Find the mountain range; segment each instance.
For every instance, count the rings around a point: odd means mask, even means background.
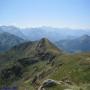
[[[61,41],[56,42],[56,44],[58,47],[63,49],[64,51],[69,52],[90,52],[90,36],[88,35],[83,35],[83,36],[73,39],[59,40]]]
[[[53,42],[54,41],[58,41],[64,39],[70,39],[79,37],[85,35],[89,35],[90,37],[90,30],[88,29],[76,29],[62,28],[55,28],[43,26],[43,27],[29,28],[18,28],[14,26],[0,26],[0,31],[9,32],[7,33],[14,34],[14,35],[19,37],[25,39],[32,41],[39,40],[40,40],[40,39],[45,37]]]
[[[88,42],[90,42],[89,38],[90,34],[90,30],[86,29],[87,30],[76,30],[65,28],[57,28],[47,27],[43,26],[45,27],[31,28],[23,28],[23,29],[15,27],[16,26],[0,26],[0,43],[1,41],[0,46],[1,46],[0,51],[3,52],[1,51],[6,51],[16,45],[24,42],[31,41],[35,41],[40,40],[40,39],[45,37],[51,41],[57,45],[55,46],[57,46],[66,52],[75,52],[90,51],[89,45],[90,45],[90,43]]]
[[[19,37],[20,38],[25,39],[25,38],[24,34],[19,30],[21,29],[14,26],[0,26],[0,32],[5,32]]]
[[[27,28],[23,29],[17,28],[13,26],[1,26],[0,29],[0,88],[1,90],[5,88],[11,89],[24,90],[90,90],[90,31],[88,30],[74,30],[63,28],[64,29],[47,27],[33,28]]]
[[[5,32],[0,32],[0,52],[3,52],[8,50],[13,47],[13,46],[18,45],[21,43],[25,42],[25,40],[19,37],[9,33]]]
[[[26,28],[21,30],[25,36],[27,36],[28,39],[32,41],[32,40],[36,41],[34,40],[38,40],[44,37],[45,37],[52,41],[53,43],[53,41],[57,41],[65,39],[71,39],[79,37],[85,35],[90,35],[90,30],[89,29],[83,30],[85,29],[76,29],[62,28],[57,28],[47,27],[43,26],[45,27],[31,28]]]
[[[14,87],[19,90],[43,90],[41,89],[50,90],[64,90],[68,89],[75,90],[89,90],[90,88],[90,70],[89,72],[90,66],[90,53],[83,53],[75,54],[71,55],[67,53],[63,53],[63,51],[55,46],[53,43],[46,38],[43,38],[37,41],[31,41],[25,42],[21,44],[17,45],[13,47],[9,50],[3,53],[0,53],[0,87],[1,89],[5,87],[10,87],[10,88]]]

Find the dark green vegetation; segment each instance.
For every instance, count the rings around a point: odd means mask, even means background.
[[[63,82],[59,85],[52,86],[50,87],[46,87],[45,90],[83,90],[90,90],[90,53],[84,53],[69,55],[71,54],[62,53],[62,51],[60,50],[49,41],[46,39],[44,38],[39,41],[29,42],[25,43],[15,46],[10,50],[4,53],[0,54],[0,87],[7,86],[11,87],[13,86],[17,86],[19,90],[38,90],[44,80],[49,79],[58,80],[56,81],[61,81]]]

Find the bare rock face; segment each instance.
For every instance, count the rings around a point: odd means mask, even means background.
[[[56,81],[49,79],[47,81],[46,79],[43,83],[43,87],[49,87],[54,86],[58,83]]]

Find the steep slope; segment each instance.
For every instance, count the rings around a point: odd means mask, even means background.
[[[1,86],[3,86],[3,82],[5,84],[5,82],[8,86],[11,82],[15,82],[16,81],[15,78],[20,79],[24,74],[27,70],[27,67],[34,65],[32,64],[37,64],[39,61],[39,63],[43,62],[52,63],[53,60],[55,60],[55,57],[59,55],[61,54],[59,53],[61,53],[59,49],[55,46],[48,40],[44,38],[39,41],[33,42],[29,42],[25,43],[15,46],[10,50],[5,53],[1,54],[0,57],[1,58],[0,63],[1,67],[0,65],[0,78],[1,76],[0,80],[3,81],[1,82]],[[25,78],[27,77],[26,75]]]
[[[23,42],[24,42],[24,40],[14,35],[4,32],[0,33],[0,52],[3,52],[8,50],[14,46],[19,44]]]
[[[86,35],[85,35],[83,36],[82,36],[78,38],[70,40],[62,40],[58,42],[57,41],[57,46],[68,52],[89,52],[90,50],[90,36]]]
[[[49,53],[56,54],[60,53],[60,50],[52,43],[47,39],[44,38],[40,40],[37,45],[36,49],[38,53],[39,54],[43,54],[43,51],[45,53]]]
[[[43,56],[45,55],[43,54],[49,54],[49,53],[54,55],[55,54],[59,54],[61,52],[55,45],[45,38],[44,38],[39,41],[28,41],[30,42],[23,43],[14,47],[9,51],[7,53],[9,54],[10,52],[10,57],[12,55],[13,56],[17,56],[21,58],[24,57],[36,56],[40,56],[38,55]]]

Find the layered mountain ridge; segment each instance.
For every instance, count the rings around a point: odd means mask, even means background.
[[[56,43],[58,47],[63,49],[64,51],[69,52],[75,52],[73,53],[78,52],[89,52],[90,50],[90,36],[88,35],[85,35],[81,36],[81,37],[70,40],[66,39],[67,40],[63,40],[56,42]]]
[[[25,42],[25,40],[19,37],[9,33],[5,32],[1,32],[0,35],[0,52],[4,52],[8,50],[13,47],[13,46],[18,45],[21,43]]]
[[[6,32],[3,33],[3,30],[1,30],[0,33],[1,38],[0,39],[3,43],[4,40],[4,44],[1,45],[9,47],[8,45],[13,45],[12,47],[10,46],[10,48],[4,52],[2,53],[1,51],[0,56],[0,89],[4,88],[5,87],[10,87],[12,90],[12,87],[16,87],[19,90],[63,90],[90,90],[90,54],[89,50],[90,42],[90,36],[86,34],[86,35],[80,37],[74,38],[76,37],[69,37],[69,39],[63,39],[61,40],[58,36],[60,33],[55,34],[57,37],[53,40],[51,31],[47,33],[50,37],[41,38],[44,37],[45,33],[41,35],[41,33],[44,31],[40,32],[36,31],[35,35],[33,32],[32,34],[28,33],[29,36],[34,37],[34,39],[33,39],[29,37],[29,38],[29,40],[22,39],[22,37],[18,37],[18,35],[13,34]],[[70,53],[65,52],[64,53],[62,49],[71,50],[67,52],[74,52],[80,50],[79,53],[70,54]],[[58,43],[53,41],[58,39],[55,39],[58,38],[59,42],[58,47],[55,45],[54,44]],[[68,48],[62,48],[62,44],[63,45]],[[37,36],[37,33],[38,32],[38,35],[40,35],[40,37]],[[33,41],[28,41],[31,39]],[[46,28],[44,27],[44,29],[48,29]],[[87,51],[88,49],[88,53]]]

